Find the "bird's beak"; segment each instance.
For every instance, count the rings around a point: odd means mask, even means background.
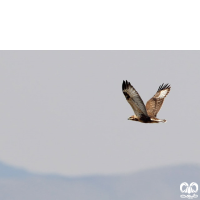
[[[130,120],[130,117],[127,119]]]

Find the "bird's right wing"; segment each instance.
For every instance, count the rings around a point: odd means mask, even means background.
[[[138,93],[130,83],[126,80],[127,81],[123,81],[122,88],[123,94],[124,94],[126,99],[131,106],[134,111],[134,112],[137,117],[141,117],[145,115],[145,116],[149,117],[148,116],[145,105],[144,105],[143,101]]]
[[[146,106],[147,112],[150,117],[156,117],[157,115],[157,114],[161,108],[165,98],[168,94],[170,92],[171,86],[167,84],[164,85],[164,82],[163,84],[159,86],[157,93],[147,102]]]

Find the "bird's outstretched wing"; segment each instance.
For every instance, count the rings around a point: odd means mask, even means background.
[[[157,114],[161,108],[165,98],[168,94],[170,92],[171,86],[169,84],[165,84],[165,86],[163,82],[163,84],[159,86],[157,93],[146,103],[146,108],[147,112],[150,117],[156,117]]]
[[[122,88],[123,94],[125,95],[126,99],[131,106],[134,111],[134,112],[137,117],[148,116],[145,105],[144,105],[143,101],[138,93],[130,83],[126,80],[127,81],[123,81]]]

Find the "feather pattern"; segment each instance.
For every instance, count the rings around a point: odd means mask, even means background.
[[[157,115],[157,114],[161,108],[165,98],[168,94],[170,92],[171,86],[169,84],[165,84],[165,86],[163,82],[162,86],[161,84],[158,89],[156,94],[147,102],[146,106],[147,112],[150,117],[156,117]]]
[[[122,90],[124,94],[126,99],[131,106],[134,112],[137,117],[146,117],[144,116],[148,117],[147,111],[143,101],[138,93],[132,85],[126,80],[127,81],[123,81],[122,88]]]

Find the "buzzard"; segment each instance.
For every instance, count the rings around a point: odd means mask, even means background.
[[[126,80],[127,81],[123,81],[122,87],[122,91],[125,96],[126,99],[131,106],[135,114],[127,119],[129,120],[136,121],[144,123],[153,123],[166,122],[166,120],[164,119],[160,119],[156,118],[157,114],[159,111],[160,110],[165,98],[168,94],[171,88],[169,84],[164,84],[160,85],[155,95],[146,103],[146,108],[140,96],[133,86]]]

